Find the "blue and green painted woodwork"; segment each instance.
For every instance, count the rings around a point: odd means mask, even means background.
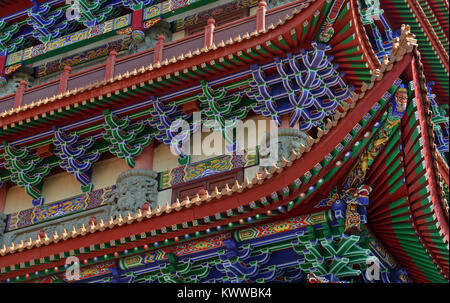
[[[343,74],[337,71],[338,65],[332,63],[333,57],[326,55],[326,51],[331,49],[330,45],[312,42],[312,49],[308,50],[303,49],[297,54],[289,53],[287,57],[283,59],[276,57],[275,62],[277,74],[265,76],[261,68],[257,65],[251,65],[253,80],[250,84],[252,89],[246,93],[258,102],[252,109],[256,112],[272,119],[277,125],[281,125],[280,115],[290,114],[289,125],[293,128],[298,122],[300,130],[307,131],[316,126],[323,126],[326,122],[326,117],[334,116],[335,111],[344,107],[344,102],[349,102],[352,97],[354,88],[346,85],[342,78]]]
[[[24,188],[27,194],[33,198],[33,205],[36,206],[42,205],[44,201],[41,195],[41,190],[43,178],[50,172],[51,168],[48,164],[41,164],[43,159],[34,153],[33,153],[26,147],[17,148],[11,145],[7,142],[3,141],[5,151],[3,155],[6,161],[5,168],[11,173],[10,180],[20,187]]]
[[[244,106],[239,107],[242,98],[239,93],[227,97],[227,91],[223,88],[215,91],[206,81],[202,80],[201,83],[203,95],[199,96],[199,100],[205,107],[204,114],[205,112],[206,117],[210,119],[205,126],[212,128],[215,132],[221,132],[226,144],[227,151],[231,152],[235,152],[238,148],[233,135],[233,129],[236,127],[238,119],[243,119],[247,114],[248,109]]]
[[[82,183],[81,188],[83,193],[91,191],[93,187],[91,180],[91,170],[92,164],[98,160],[101,154],[97,151],[92,152],[90,150],[94,144],[95,140],[92,136],[82,139],[77,134],[67,134],[60,128],[54,127],[55,137],[53,143],[56,147],[54,153],[56,155],[61,159],[60,166],[69,173],[74,175],[78,182]]]
[[[120,159],[124,159],[129,167],[133,168],[135,164],[135,158],[141,153],[144,148],[150,144],[153,137],[153,135],[144,132],[146,124],[144,120],[140,120],[132,124],[129,117],[117,117],[108,110],[103,111],[105,121],[104,126],[105,132],[103,138],[109,142],[109,151]]]

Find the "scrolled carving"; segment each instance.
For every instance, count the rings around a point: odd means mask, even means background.
[[[151,170],[141,169],[134,169],[123,172],[117,179],[116,188],[106,195],[107,200],[111,205],[110,216],[115,217],[120,213],[122,215],[126,215],[128,211],[132,214],[134,214],[141,208],[144,203],[148,203],[151,208],[155,208],[157,203],[157,197],[158,193],[157,186],[157,173]]]
[[[1,79],[0,90],[0,96],[4,96],[16,92],[19,86],[21,81],[25,79],[27,82],[27,87],[30,87],[34,85],[34,78],[28,73],[20,71],[18,71],[13,74],[7,79],[4,76],[2,80]]]
[[[170,24],[164,21],[160,21],[152,26],[145,34],[145,36],[139,37],[143,39],[131,39],[130,41],[129,50],[130,54],[135,53],[149,49],[153,48],[158,40],[158,36],[161,34],[164,34],[166,43],[172,41],[172,33],[170,30]]]
[[[39,224],[33,225],[23,228],[21,228],[6,232],[3,237],[3,244],[0,240],[1,247],[3,245],[9,246],[13,242],[16,244],[23,240],[25,243],[30,238],[33,240],[37,239],[38,234],[42,229],[50,238],[56,231],[59,235],[65,230],[69,233],[74,227],[78,230],[82,225],[89,226],[89,219],[94,215],[98,221],[102,219],[105,221],[109,219],[108,215],[110,207],[107,205],[106,205],[79,213],[72,214],[68,216],[59,217],[54,220],[44,222]]]
[[[292,150],[299,152],[301,145],[308,147],[308,135],[304,132],[297,129],[289,128],[283,128],[271,132],[265,135],[261,141],[259,150],[260,156],[261,169],[268,168],[274,163],[278,166],[280,166],[282,157],[289,159]]]

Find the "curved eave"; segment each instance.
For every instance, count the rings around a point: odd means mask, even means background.
[[[274,45],[279,45],[278,37],[285,35],[293,29],[298,29],[303,22],[311,18],[315,12],[321,9],[326,0],[310,0],[304,1],[300,0],[293,3],[291,14],[287,15],[284,20],[280,20],[276,25],[268,25],[265,30],[260,32],[254,31],[250,33],[241,33],[221,45],[214,45],[186,53],[181,48],[179,55],[175,57],[130,71],[125,72],[110,79],[97,82],[53,96],[44,100],[35,100],[33,104],[23,106],[4,112],[0,122],[1,126],[12,124],[57,109],[75,105],[81,101],[99,97],[105,97],[108,93],[113,94],[117,91],[127,90],[150,81],[161,82],[157,79],[164,79],[168,75],[173,75],[203,64],[208,64],[213,60],[219,61],[229,55],[244,51],[249,48],[264,45],[270,40]],[[178,90],[179,86],[172,85],[163,87],[168,93]],[[270,58],[282,54],[284,51],[274,52],[269,52]],[[225,72],[225,74],[231,74],[239,65],[234,65],[232,69]],[[126,57],[127,59],[141,55],[142,52]],[[290,51],[286,48],[284,52]]]
[[[434,141],[433,123],[431,120],[431,104],[427,97],[426,82],[425,76],[423,71],[423,67],[420,60],[421,56],[419,52],[416,51],[413,59],[412,72],[414,84],[414,88],[417,102],[417,111],[418,113],[420,126],[422,130],[421,134],[424,142],[423,148],[428,178],[435,212],[440,226],[444,235],[446,243],[449,244],[449,223],[442,206],[441,201],[441,195],[439,183],[438,170],[439,165],[437,161],[438,153]]]
[[[355,30],[363,52],[365,56],[371,70],[379,69],[381,65],[374,51],[366,34],[359,9],[359,4],[358,6],[357,0],[350,0],[353,21],[355,22]]]
[[[31,1],[25,1],[5,0],[0,0],[0,17],[4,17],[30,8],[32,7],[32,5]],[[43,1],[36,1],[40,3],[45,2]]]
[[[138,238],[143,233],[162,228],[195,220],[201,220],[205,217],[241,207],[248,207],[252,201],[269,196],[273,193],[290,186],[334,150],[334,149],[365,115],[385,93],[411,63],[412,57],[412,46],[404,35],[405,40],[394,52],[389,62],[385,62],[376,73],[371,82],[360,95],[357,95],[350,109],[342,114],[337,116],[338,122],[321,137],[314,140],[308,150],[296,155],[291,155],[291,159],[283,164],[281,168],[275,168],[259,177],[255,177],[251,182],[244,182],[241,186],[226,190],[217,196],[189,202],[184,201],[179,205],[168,205],[148,213],[140,213],[124,218],[118,218],[107,223],[102,226],[94,225],[71,232],[67,234],[32,242],[29,246],[23,243],[1,250],[0,267],[14,269],[1,275],[1,279],[23,275],[29,272],[64,265],[64,260],[59,258],[49,264],[41,264],[27,268],[19,268],[14,265],[46,257],[55,256],[84,247],[88,248],[95,244],[106,243],[117,240],[124,244],[120,245],[120,249],[128,249],[167,238],[184,235],[187,230],[177,230],[166,234],[156,235],[149,238]],[[298,188],[291,188],[290,193],[267,205],[223,220],[189,228],[189,233],[198,231],[229,223],[238,221],[247,217],[266,213],[270,209],[275,215],[279,206],[286,206],[289,210],[289,202],[298,197],[299,191],[303,190],[321,178],[320,174]],[[90,251],[79,257],[87,259],[118,251],[118,246],[105,249]],[[134,237],[136,241],[126,243],[125,238]]]
[[[65,118],[54,118],[49,121],[50,117],[59,111],[69,109],[83,110],[86,104],[95,99],[109,100],[109,107],[123,106],[124,102],[130,104],[146,100],[151,95],[169,94],[180,90],[180,85],[164,85],[165,79],[193,70],[204,65],[215,72],[182,83],[185,87],[198,86],[198,78],[216,79],[220,76],[228,75],[244,69],[254,63],[268,62],[276,56],[283,57],[289,52],[296,52],[301,48],[310,48],[310,44],[320,27],[321,17],[313,25],[312,18],[321,12],[326,2],[322,0],[314,1],[298,1],[291,4],[292,9],[291,13],[275,25],[269,25],[264,32],[254,32],[239,35],[225,44],[214,45],[209,48],[205,48],[168,60],[119,75],[111,79],[89,85],[83,88],[76,89],[8,111],[3,113],[0,119],[0,125],[4,129],[11,130],[9,141],[21,137],[28,136],[32,133],[48,129],[53,125],[60,123],[66,124],[71,121],[79,120],[79,115],[67,113]],[[339,70],[345,73],[344,80],[349,85],[353,85],[357,93],[364,92],[372,79],[372,70],[380,66],[372,50],[363,29],[358,11],[353,0],[348,0],[343,4],[349,8],[335,23],[335,36],[329,43],[333,48],[328,52],[335,57],[335,62],[340,65]],[[244,64],[237,64],[224,71],[219,71],[211,64],[226,59],[231,55],[236,57],[243,53],[252,59]],[[263,47],[267,53],[262,60],[249,55],[248,51],[254,52],[259,47]],[[163,87],[157,90],[147,89],[148,83],[160,83]],[[307,34],[302,35],[304,21],[311,25]],[[86,108],[91,115],[102,110],[101,105],[98,109]],[[118,101],[115,97],[118,93],[129,94]],[[276,46],[278,50],[271,49],[267,44]],[[280,39],[286,41],[287,45],[280,44]],[[129,95],[137,91],[137,96]],[[294,33],[297,40],[291,39]],[[303,7],[301,13],[296,9]],[[42,117],[42,122],[38,121]]]
[[[438,22],[440,27],[442,28],[443,33],[448,41],[450,37],[449,36],[449,12],[448,1],[446,0],[426,0],[425,4],[426,3],[431,11],[424,9],[424,13],[433,13],[433,14]],[[425,2],[421,2],[421,4],[423,3]]]
[[[443,199],[437,160],[437,152],[434,145],[434,138],[429,110],[430,103],[427,99],[425,80],[420,62],[420,53],[415,49],[409,72],[413,77],[415,103],[410,103],[399,128],[396,132],[396,140],[390,146],[383,149],[373,165],[372,169],[367,178],[367,183],[374,188],[370,198],[375,200],[368,208],[368,223],[372,229],[389,249],[396,259],[408,272],[416,282],[447,282],[449,277],[448,217],[442,204]]]
[[[429,19],[425,14],[422,8],[417,1],[407,0],[409,5],[420,24],[434,48],[438,55],[448,74],[449,71],[449,56],[441,41],[437,35],[435,30],[431,24]],[[439,29],[438,27],[435,29]],[[448,41],[447,42],[448,45]]]

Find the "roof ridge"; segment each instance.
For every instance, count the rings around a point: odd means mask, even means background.
[[[444,236],[444,241],[449,243],[448,224],[448,217],[445,212],[445,205],[442,204],[443,201],[442,196],[442,189],[439,180],[439,176],[440,176],[438,167],[439,163],[438,164],[439,159],[438,156],[440,155],[436,147],[434,139],[435,135],[433,130],[434,124],[432,117],[430,108],[431,104],[427,94],[426,79],[424,72],[423,65],[421,62],[421,55],[416,46],[413,51],[414,56],[417,60],[416,61],[417,68],[419,75],[420,88],[422,93],[422,99],[426,102],[423,102],[424,108],[425,118],[424,122],[426,123],[427,129],[422,131],[427,131],[429,137],[428,144],[431,152],[432,158],[431,164],[433,167],[432,171],[433,175],[428,177],[433,177],[439,187],[438,195],[441,197],[440,202],[440,209],[436,207],[433,208],[433,212],[437,214],[437,219],[439,223],[439,226],[443,232]],[[441,223],[439,214],[443,214],[447,221],[447,231]],[[426,148],[425,143],[422,148]]]
[[[435,42],[439,48],[435,50],[437,52],[441,62],[444,66],[447,71],[448,74],[449,72],[449,56],[445,50],[433,27],[431,25],[422,8],[417,2],[418,1],[410,0],[406,0],[408,4],[411,8],[414,14],[414,10],[418,10],[416,11],[421,15],[416,17],[419,23],[424,22],[424,23],[430,32],[431,36],[429,39],[432,40],[431,43]],[[443,56],[443,58],[440,57]],[[444,58],[445,62],[443,60]]]

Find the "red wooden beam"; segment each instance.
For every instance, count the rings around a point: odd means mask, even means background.
[[[27,81],[24,79],[25,80],[21,80],[19,86],[16,91],[14,101],[13,108],[16,108],[22,106],[24,92],[27,85]]]
[[[60,82],[58,88],[58,94],[63,93],[67,90],[67,86],[69,75],[71,71],[71,69],[70,65],[65,65],[64,69],[62,75],[61,73]]]
[[[204,47],[207,48],[211,47],[213,43],[214,36],[215,22],[214,18],[210,17],[207,22],[207,25],[205,26],[204,35]]]
[[[265,18],[267,9],[267,5],[265,1],[263,0],[261,0],[259,3],[258,8],[256,14],[256,29],[259,33],[259,31],[264,31],[265,29]]]
[[[18,12],[31,8],[33,4],[32,3],[31,1],[4,1],[7,3],[1,3],[0,8],[0,17],[4,17],[12,14]],[[44,1],[37,1],[41,3]]]
[[[117,55],[117,51],[116,50],[112,50],[109,54],[109,56],[106,61],[105,72],[105,80],[108,80],[114,77],[114,67]]]
[[[2,55],[4,56],[0,56],[0,76],[4,76],[4,72],[6,59],[6,55]]]
[[[142,20],[143,18],[143,10],[141,9],[139,10],[133,11],[132,16],[132,31],[139,30],[143,30]]]
[[[163,55],[163,45],[164,47],[165,38],[164,34],[160,34],[157,39],[157,41],[154,48],[154,54],[153,63],[155,64],[162,61]]]

